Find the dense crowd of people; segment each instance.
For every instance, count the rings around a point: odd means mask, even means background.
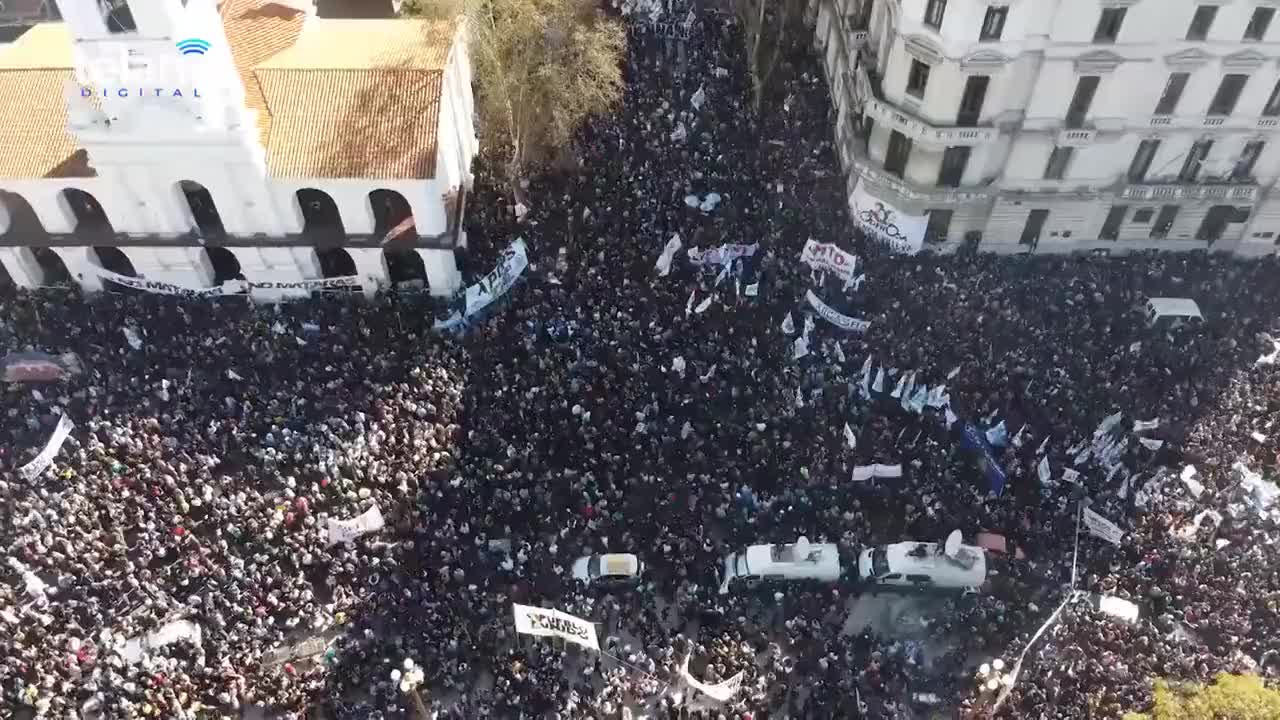
[[[1110,717],[1149,705],[1152,676],[1206,680],[1219,670],[1273,672],[1269,659],[1280,649],[1280,571],[1266,489],[1280,462],[1274,335],[1278,338],[1276,264],[1191,255],[1113,258],[892,255],[851,228],[821,70],[808,48],[785,51],[763,113],[752,114],[740,38],[728,17],[708,14],[693,18],[683,48],[645,22],[631,22],[623,107],[584,126],[575,145],[582,168],[533,174],[522,213],[482,159],[469,205],[467,270],[483,275],[515,237],[525,238],[532,263],[519,285],[462,333],[434,333],[432,323],[453,307],[391,294],[368,304],[336,296],[261,308],[234,299],[189,304],[149,294],[6,293],[0,318],[0,349],[79,354],[84,371],[57,384],[7,384],[0,426],[0,535],[7,558],[0,571],[0,717],[223,718],[257,704],[282,717],[396,718],[412,711],[391,672],[410,658],[425,670],[424,696],[440,718],[763,717],[901,717],[917,701],[977,711],[994,700],[974,679],[975,664],[999,656],[1012,666],[1042,622],[1075,591],[1131,599],[1144,613],[1128,623],[1074,600],[1026,656],[1001,712],[1008,717]],[[846,607],[865,591],[852,577],[853,553],[866,544],[943,538],[949,531],[1000,533],[1026,554],[1001,560],[982,595],[948,599],[925,637],[909,640],[846,624]],[[793,541],[838,542],[850,578],[831,586],[720,594],[718,568],[724,555],[751,544]],[[514,633],[512,603],[555,608],[599,623],[602,653]],[[573,560],[597,552],[637,553],[647,568],[635,588],[592,589],[571,577]],[[800,264],[797,254],[810,237],[858,254],[863,281],[852,287]],[[998,496],[958,438],[965,423],[1008,429],[995,449],[1008,483]],[[1141,306],[1148,296],[1194,297],[1207,319],[1182,328],[1148,327]],[[1073,569],[1079,500],[1128,531],[1118,546],[1082,533]],[[50,468],[31,480],[19,474],[64,417],[76,425]],[[385,525],[350,542],[330,543],[329,525],[378,508]],[[945,388],[951,403],[914,410],[893,388],[911,372],[913,383]],[[678,671],[687,660],[692,674],[709,684],[742,674],[742,688],[723,704],[690,687]],[[813,315],[806,291],[871,325],[849,333]],[[759,247],[725,269],[688,258],[729,242]],[[855,483],[853,467],[901,463],[903,477]],[[673,233],[684,239],[665,276],[654,265]],[[886,375],[869,389],[864,368]]]

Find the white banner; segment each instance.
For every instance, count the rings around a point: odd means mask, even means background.
[[[503,257],[494,269],[475,284],[468,287],[465,292],[465,313],[455,312],[447,319],[436,321],[433,326],[438,331],[458,326],[467,318],[484,309],[511,289],[528,266],[527,247],[522,238],[517,238],[505,252]]]
[[[858,466],[853,469],[851,479],[854,482],[864,482],[876,478],[901,478],[903,473],[901,464],[894,465],[876,464],[864,466]]]
[[[1142,437],[1144,438],[1139,438],[1139,443],[1148,449],[1154,451],[1160,450],[1164,446],[1164,441],[1159,439],[1153,439]]]
[[[844,330],[854,332],[864,332],[869,328],[870,322],[865,320],[853,318],[842,314],[827,305],[810,290],[806,293],[806,298],[810,305],[817,311],[818,315],[832,324]]]
[[[599,651],[598,639],[594,623],[557,610],[514,604],[513,609],[516,631],[520,633],[538,636],[555,636],[593,650]]]
[[[337,520],[332,518],[328,520],[328,546],[343,543],[348,543],[365,534],[376,531],[384,527],[384,519],[377,505],[351,520]]]
[[[1139,433],[1144,432],[1158,428],[1162,422],[1158,418],[1148,421],[1135,421],[1133,427],[1133,433]]]
[[[196,288],[126,276],[88,263],[86,267],[101,278],[123,286],[155,294],[184,296],[189,297],[213,297],[234,295],[245,291],[250,286],[245,281],[239,280],[228,281],[219,286]]]
[[[720,702],[725,702],[738,692],[741,687],[743,676],[742,670],[728,679],[716,684],[706,684],[693,677],[689,670],[689,656],[685,657],[680,673],[684,680],[693,688]]]
[[[184,639],[197,646],[202,645],[202,630],[200,626],[186,619],[182,619],[167,623],[156,630],[146,635],[129,639],[118,651],[128,664],[134,664],[142,660],[149,651],[159,649]]]
[[[677,232],[669,240],[656,263],[656,267],[659,276],[665,277],[669,274],[672,262],[676,253],[682,246],[682,240]]]
[[[269,281],[248,283],[248,287],[252,290],[294,290],[308,292],[327,290],[347,290],[362,287],[358,276],[342,276],[333,278],[319,278],[294,281],[281,281],[277,282]]]
[[[1083,522],[1088,529],[1090,533],[1120,547],[1125,534],[1123,530],[1106,518],[1086,507],[1083,511]]]
[[[817,242],[811,239],[806,242],[800,255],[800,261],[815,269],[836,274],[846,281],[851,280],[856,269],[857,257],[842,250],[834,244]]]
[[[37,456],[17,470],[23,479],[30,480],[38,476],[51,465],[74,426],[73,422],[68,415],[63,414],[46,445]]]
[[[749,257],[754,256],[758,249],[758,242],[750,245],[742,244],[726,244],[705,250],[697,248],[690,248],[687,252],[687,256],[690,262],[695,265],[711,264],[716,265],[725,265],[740,257]]]
[[[922,249],[928,221],[928,215],[905,215],[895,208],[880,201],[867,193],[863,183],[859,182],[850,198],[851,213],[855,224],[872,239],[888,245],[892,252],[914,255]]]

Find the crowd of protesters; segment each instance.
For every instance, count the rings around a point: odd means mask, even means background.
[[[187,303],[148,294],[7,293],[0,309],[0,349],[78,354],[84,371],[56,384],[8,384],[0,418],[0,625],[0,717],[227,718],[259,705],[280,717],[396,718],[412,711],[392,674],[408,658],[425,670],[424,696],[440,718],[899,717],[915,702],[979,710],[994,699],[975,679],[975,664],[999,656],[1010,666],[1070,591],[1132,600],[1143,616],[1127,623],[1075,600],[1029,651],[1002,711],[1009,717],[1110,717],[1149,705],[1151,677],[1206,680],[1219,671],[1269,671],[1280,642],[1280,574],[1275,519],[1259,495],[1279,465],[1280,378],[1274,365],[1280,295],[1276,264],[1188,254],[1117,258],[896,255],[857,236],[847,221],[846,186],[832,145],[827,88],[811,51],[798,45],[783,53],[765,113],[753,114],[739,36],[726,17],[693,17],[682,49],[648,23],[631,21],[623,107],[586,125],[575,144],[581,168],[533,174],[519,212],[483,161],[468,211],[468,275],[484,274],[517,236],[528,243],[531,264],[516,288],[460,334],[432,331],[447,310],[418,297],[382,296],[369,304],[334,296],[263,308],[236,299]],[[997,561],[983,594],[949,599],[915,640],[846,625],[846,607],[865,591],[851,570],[859,546],[910,539],[939,541],[953,530],[999,533],[1023,552]],[[717,570],[724,555],[750,544],[793,542],[837,542],[851,577],[831,586],[720,594]],[[602,653],[514,634],[512,603],[552,607],[599,623]],[[637,553],[647,567],[635,587],[603,590],[583,586],[568,570],[576,558],[598,552]],[[861,282],[850,288],[799,263],[799,248],[811,237],[859,255]],[[1151,295],[1195,298],[1206,320],[1176,329],[1147,326],[1141,304]],[[989,430],[1007,481],[1000,495],[957,439],[964,422]],[[51,467],[32,480],[19,474],[66,415],[76,424]],[[1076,533],[1079,500],[1128,531],[1119,545]],[[352,520],[376,506],[386,525],[351,542],[329,543],[329,520]],[[687,249],[759,243],[727,272],[689,261]],[[838,311],[870,321],[865,333],[847,332],[813,316],[803,297],[811,288]],[[913,371],[913,383],[944,388],[951,403],[912,411],[893,387]],[[742,674],[742,688],[723,704],[692,689],[679,673],[683,663],[706,684]],[[853,467],[901,463],[903,477],[855,483]],[[654,265],[673,233],[685,242],[665,276]],[[863,368],[886,374],[869,388]]]

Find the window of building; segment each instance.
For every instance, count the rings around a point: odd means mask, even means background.
[[[903,177],[910,155],[912,147],[912,141],[896,130],[891,132],[885,160],[885,171],[900,178]]]
[[[948,147],[944,153],[938,180],[938,185],[944,187],[959,187],[962,183],[963,176],[971,153],[971,148],[964,146]]]
[[[1141,208],[1134,213],[1133,222],[1136,224],[1147,224],[1151,222],[1155,212],[1154,208]]]
[[[1044,175],[1044,179],[1049,180],[1062,180],[1066,174],[1069,165],[1073,155],[1074,147],[1055,147],[1049,156]]]
[[[980,33],[980,41],[986,42],[999,41],[1002,37],[1003,30],[1008,12],[1008,6],[989,6],[986,11]]]
[[[108,32],[115,34],[133,32],[137,30],[135,21],[127,0],[98,0],[98,6]]]
[[[1113,241],[1117,240],[1121,226],[1128,209],[1127,205],[1115,205],[1110,208],[1099,234],[1100,239]]]
[[[1195,182],[1212,147],[1214,141],[1204,140],[1195,143],[1187,153],[1183,166],[1179,173],[1178,178],[1179,182],[1190,183]]]
[[[990,77],[985,75],[970,75],[967,79],[958,110],[956,125],[964,127],[976,126],[980,117],[989,83]]]
[[[1201,5],[1196,8],[1186,35],[1186,41],[1202,41],[1206,39],[1218,11],[1218,5]]]
[[[1167,237],[1176,219],[1179,208],[1175,205],[1166,205],[1162,206],[1149,234],[1150,239],[1163,239]]]
[[[1227,74],[1223,78],[1210,104],[1208,115],[1230,115],[1233,111],[1249,76],[1245,74]]]
[[[1280,81],[1278,81],[1267,101],[1262,113],[1263,116],[1270,117],[1280,116]]]
[[[944,19],[946,8],[946,0],[929,0],[926,9],[924,17],[924,23],[936,29],[940,30]]]
[[[1157,139],[1149,139],[1141,141],[1128,171],[1128,180],[1132,183],[1145,183],[1146,177],[1161,142]]]
[[[1252,180],[1255,166],[1265,146],[1265,141],[1257,140],[1246,143],[1232,170],[1231,179],[1237,181],[1247,181]]]
[[[930,66],[912,58],[906,90],[907,94],[919,98],[923,97],[927,86],[930,72]]]
[[[1186,72],[1176,72],[1170,74],[1163,92],[1154,111],[1154,115],[1170,115],[1174,113],[1188,81],[1190,73]]]
[[[947,241],[951,222],[953,217],[953,209],[930,209],[928,213],[928,222],[925,233],[925,242],[935,244],[939,244]]]
[[[1100,81],[1100,76],[1082,76],[1078,79],[1076,88],[1066,114],[1065,123],[1067,128],[1081,128],[1090,109]]]
[[[1246,28],[1243,38],[1246,41],[1262,41],[1264,38],[1275,15],[1275,9],[1270,7],[1257,7],[1254,11],[1249,23]]]
[[[1125,8],[1104,8],[1101,12],[1100,18],[1095,30],[1093,43],[1114,43],[1117,39],[1127,11]]]

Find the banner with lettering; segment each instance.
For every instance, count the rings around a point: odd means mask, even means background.
[[[461,326],[464,321],[480,312],[504,295],[515,285],[528,265],[527,245],[522,238],[517,238],[507,249],[493,270],[464,291],[465,303],[463,312],[455,311],[449,318],[436,321],[433,326],[436,330],[446,330]]]
[[[594,623],[557,610],[516,604],[512,604],[517,633],[539,636],[555,636],[587,648],[599,651],[598,639]]]
[[[855,223],[869,238],[887,245],[893,253],[914,255],[922,249],[928,221],[928,215],[908,215],[870,195],[865,188],[864,183],[859,182],[850,198],[851,213]]]
[[[903,471],[901,464],[892,465],[880,464],[872,464],[874,465],[858,466],[853,469],[851,477],[851,481],[858,482],[865,482],[877,478],[888,478],[893,479],[902,477]]]
[[[350,520],[337,520],[332,518],[328,520],[328,546],[343,543],[348,543],[365,534],[379,530],[385,525],[384,519],[377,504],[364,513]]]
[[[857,257],[842,250],[836,245],[829,243],[821,243],[811,239],[805,244],[800,255],[800,261],[814,269],[834,273],[847,282],[851,280],[856,269]]]
[[[870,321],[853,318],[840,313],[826,304],[810,290],[806,295],[806,299],[809,303],[823,319],[844,330],[852,332],[865,332],[869,327]]]
[[[1125,533],[1122,529],[1106,518],[1090,509],[1084,508],[1082,516],[1083,523],[1088,529],[1090,533],[1115,545],[1121,546]]]
[[[36,457],[26,464],[19,468],[19,475],[26,480],[30,480],[38,476],[51,465],[74,426],[73,422],[68,415],[63,414],[46,445]]]
[[[67,353],[57,356],[42,352],[7,353],[0,362],[0,380],[7,382],[55,382],[68,376],[78,374],[83,370],[78,356],[73,353]]]
[[[191,287],[123,275],[100,267],[89,265],[89,269],[101,278],[125,287],[155,294],[184,296],[189,297],[214,297],[234,295],[241,293],[248,289],[249,284],[241,280],[232,280],[217,286],[207,287]]]
[[[740,690],[743,677],[742,671],[719,683],[711,684],[702,682],[693,677],[689,670],[690,656],[685,657],[680,672],[683,679],[692,687],[702,693],[720,702],[726,702]]]
[[[691,248],[686,251],[689,262],[695,265],[727,265],[737,258],[754,256],[758,249],[758,242],[750,245],[731,243],[708,249]]]
[[[248,283],[248,287],[252,290],[295,290],[309,292],[331,290],[348,290],[361,287],[359,276],[340,276],[342,277],[309,279],[294,281],[281,281],[277,282],[269,281]]]

